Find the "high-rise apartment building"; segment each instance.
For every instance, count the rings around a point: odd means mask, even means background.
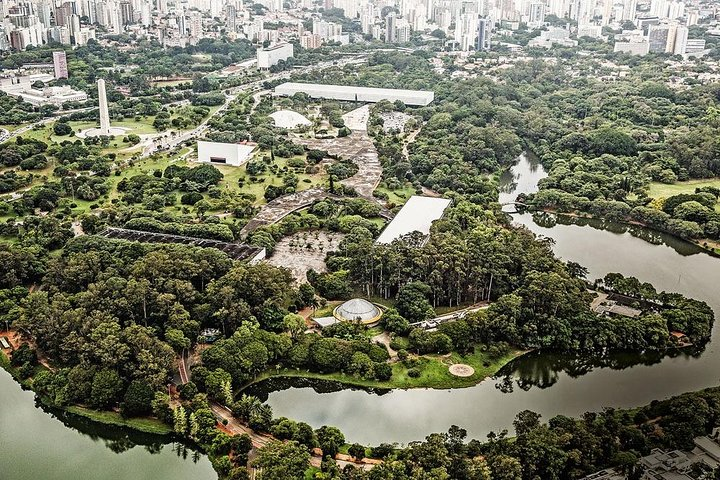
[[[67,64],[66,52],[62,51],[53,51],[53,57],[54,75],[57,80],[62,78],[66,79],[69,78]]]
[[[687,44],[688,40],[688,28],[682,25],[678,25],[676,29],[674,42],[673,53],[677,55],[682,55],[686,53]]]
[[[528,21],[529,25],[534,26],[538,26],[543,24],[545,20],[545,10],[546,6],[545,3],[534,2],[529,5],[529,10]]]
[[[490,39],[491,29],[492,25],[490,19],[486,18],[481,18],[478,20],[477,33],[477,39],[475,47],[476,51],[485,51],[490,49]]]
[[[387,15],[386,19],[385,38],[385,42],[390,43],[396,43],[396,27],[397,19],[395,13],[391,13]]]

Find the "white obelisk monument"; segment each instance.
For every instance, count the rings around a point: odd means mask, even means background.
[[[110,123],[108,106],[107,102],[105,82],[104,79],[97,79],[98,94],[99,108],[100,124],[100,128],[99,135],[110,135]]]

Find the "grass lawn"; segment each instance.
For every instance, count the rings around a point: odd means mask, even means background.
[[[185,79],[183,80],[158,80],[150,82],[152,86],[162,87],[169,86],[175,86],[187,83],[188,84],[192,83],[192,79]]]
[[[119,413],[107,411],[99,411],[77,406],[70,406],[65,408],[70,413],[78,415],[99,423],[131,428],[143,432],[162,435],[170,434],[172,430],[169,426],[156,419],[148,418],[133,418],[127,419],[122,417]]]
[[[720,178],[715,178],[711,179],[691,180],[688,181],[678,182],[672,184],[666,184],[658,182],[651,182],[649,186],[648,196],[654,198],[667,198],[674,195],[683,194],[690,194],[694,193],[696,188],[711,187],[720,188]],[[715,204],[715,211],[720,212],[720,203]]]
[[[244,193],[255,195],[256,199],[255,205],[260,205],[266,203],[264,196],[265,190],[268,185],[280,186],[283,182],[283,177],[287,172],[282,170],[287,167],[289,159],[276,156],[275,161],[279,171],[275,174],[268,170],[256,176],[256,181],[252,182],[247,172],[247,163],[239,167],[224,165],[215,165],[225,176],[219,185],[222,189],[235,190]],[[324,185],[327,180],[327,174],[323,171],[316,174],[298,173],[292,168],[288,168],[288,171],[295,172],[298,178],[298,184],[296,190],[301,191],[315,187]],[[260,150],[255,153],[252,158],[256,159],[270,155],[268,151]],[[244,185],[240,187],[238,181],[244,179]],[[305,155],[293,158],[304,158]]]
[[[20,135],[21,136],[26,139],[33,139],[48,142],[52,134],[51,126],[47,125],[43,125],[42,127],[34,127]],[[61,138],[71,138],[69,137],[58,137]]]
[[[415,189],[411,184],[406,184],[402,189],[391,190],[386,187],[381,185],[375,190],[381,192],[388,194],[388,201],[397,205],[402,205],[413,195],[415,195]]]
[[[10,363],[9,359],[6,354],[2,351],[0,349],[0,367],[6,369],[6,370],[10,367]]]
[[[315,479],[315,474],[321,472],[320,468],[314,467],[309,467],[305,472],[305,477],[304,475],[305,480],[311,480]]]
[[[693,180],[673,183],[675,184],[666,184],[658,182],[651,182],[649,186],[648,196],[654,198],[666,198],[675,195],[685,193],[691,194],[694,193],[696,188],[707,187],[711,187],[720,188],[720,178],[715,178],[711,179]]]
[[[313,315],[315,317],[328,317],[333,315],[333,311],[336,307],[342,303],[341,301],[329,301],[326,306],[321,308],[317,309]]]
[[[394,298],[387,298],[376,296],[365,297],[362,292],[357,292],[358,296],[365,298],[369,301],[389,308],[394,307],[396,302]]]
[[[484,352],[478,351],[465,355],[454,353],[446,356],[434,355],[426,355],[418,358],[418,363],[416,367],[421,373],[419,377],[413,378],[408,375],[408,367],[402,362],[394,363],[392,377],[389,381],[381,381],[365,379],[342,373],[333,373],[325,374],[299,369],[290,369],[268,370],[256,378],[255,382],[274,377],[295,377],[310,378],[334,381],[345,384],[371,388],[397,389],[422,388],[445,389],[460,388],[473,386],[496,373],[506,364],[525,352],[518,350],[513,350],[505,356],[498,359],[491,360]],[[460,363],[469,365],[475,369],[474,375],[468,377],[457,377],[449,374],[449,364]]]
[[[131,129],[125,132],[125,134],[133,133],[138,135],[143,134],[151,134],[158,133],[156,129],[152,126],[154,120],[154,116],[143,117],[138,121],[134,119],[122,119],[124,120],[111,119],[111,127],[121,127]],[[68,122],[76,132],[90,128],[94,128],[98,127],[98,123],[91,121],[73,121]]]

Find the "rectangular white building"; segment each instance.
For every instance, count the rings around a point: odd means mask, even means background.
[[[422,196],[412,196],[402,208],[395,217],[386,227],[377,239],[376,243],[388,244],[407,234],[417,231],[426,236],[429,234],[432,223],[441,218],[452,201],[448,199]]]
[[[643,56],[649,53],[649,43],[643,39],[640,40],[617,41],[614,46],[614,52],[621,52],[630,54]]]
[[[281,43],[270,47],[257,50],[257,60],[258,68],[263,69],[268,69],[277,64],[282,60],[286,60],[293,57],[293,45],[289,43]]]
[[[240,166],[247,162],[251,157],[256,148],[256,144],[245,144],[229,143],[198,141],[198,162],[225,164],[233,166]]]
[[[45,87],[41,89],[32,88],[31,80],[33,83],[38,80],[46,82],[55,78],[48,75],[40,74],[23,77],[7,78],[0,80],[0,90],[11,96],[22,98],[22,100],[35,106],[41,106],[47,104],[57,105],[59,106],[67,102],[82,102],[88,100],[88,95],[84,92],[72,89],[70,86],[54,87]]]
[[[291,96],[297,93],[304,93],[313,98],[375,103],[383,100],[394,101],[399,100],[407,105],[426,106],[434,100],[434,92],[428,91],[394,89],[359,87],[353,86],[300,83],[287,82],[275,87],[274,94],[278,96]]]

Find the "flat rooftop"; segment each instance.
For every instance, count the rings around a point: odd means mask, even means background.
[[[284,48],[288,46],[289,44],[285,42],[281,43],[279,43],[262,49],[262,51],[268,52]]]
[[[376,88],[353,86],[286,82],[274,88],[275,95],[282,95],[291,96],[297,93],[304,93],[313,98],[320,98],[351,101],[370,102],[378,102],[382,100],[394,101],[399,100],[408,105],[426,106],[434,100],[434,91]]]
[[[388,244],[397,239],[412,232],[417,231],[427,236],[430,232],[430,228],[433,222],[441,218],[452,201],[448,199],[422,196],[412,196],[383,231],[377,239],[376,243]]]

